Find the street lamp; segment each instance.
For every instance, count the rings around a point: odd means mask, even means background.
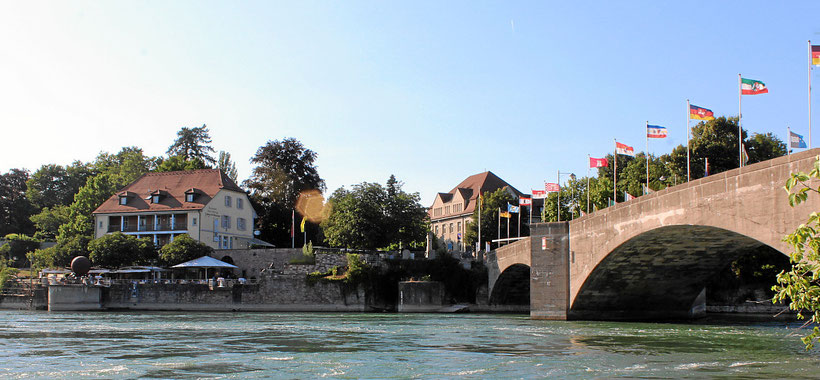
[[[570,179],[574,181],[576,177],[574,173],[568,172],[564,172],[562,173],[559,169],[558,172],[558,189],[559,187],[557,202],[557,221],[560,222],[560,181],[561,175],[569,175]],[[572,189],[572,195],[574,198],[574,188],[570,188]]]

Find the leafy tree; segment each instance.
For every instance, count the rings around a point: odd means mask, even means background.
[[[4,239],[8,242],[6,244],[0,247],[0,255],[10,266],[19,268],[27,266],[27,254],[39,248],[41,242],[34,238],[25,235],[15,234],[7,234]]]
[[[157,251],[152,241],[148,238],[137,238],[136,236],[123,234],[119,232],[107,234],[88,243],[88,248],[90,252],[89,259],[96,265],[109,268],[116,268],[124,266],[147,264],[151,263],[157,259]]]
[[[518,197],[512,194],[505,188],[500,188],[493,192],[486,192],[482,195],[481,218],[481,242],[487,242],[499,238],[498,233],[498,217],[499,209],[506,210],[508,203],[515,205],[518,203]],[[473,247],[478,240],[478,216],[479,208],[477,204],[471,218],[472,220],[466,223],[464,238],[465,247]],[[522,236],[528,235],[528,231],[522,230]],[[511,218],[510,220],[502,223],[506,223],[516,219]],[[527,226],[522,222],[522,229]]]
[[[328,201],[331,209],[329,214],[321,223],[327,242],[332,246],[340,247],[366,249],[373,249],[386,246],[388,242],[387,233],[384,227],[386,212],[385,208],[387,196],[385,190],[379,183],[363,183],[355,185],[351,191],[342,188],[336,189]]]
[[[34,225],[28,218],[37,211],[25,196],[26,188],[26,182],[29,178],[29,174],[26,170],[16,169],[12,169],[4,174],[0,175],[0,237],[10,233],[33,234],[35,231]]]
[[[250,178],[244,182],[244,186],[251,191],[251,199],[258,213],[258,220],[260,225],[261,239],[272,242],[278,246],[285,246],[290,245],[291,214],[300,193],[311,190],[318,190],[322,193],[325,189],[325,182],[320,178],[314,163],[316,159],[316,153],[304,147],[302,143],[292,138],[288,138],[281,141],[269,141],[258,149],[251,162],[256,165]]]
[[[426,233],[429,229],[429,223],[426,208],[420,204],[420,197],[418,193],[408,194],[402,190],[403,183],[396,180],[395,176],[391,174],[386,184],[386,202],[385,206],[386,216],[385,226],[387,242],[391,244],[399,243],[397,248],[414,248],[424,246]]]
[[[93,163],[90,165],[94,172],[100,174],[107,174],[118,177],[120,182],[127,184],[132,182],[139,177],[155,168],[156,160],[153,158],[145,156],[142,149],[137,147],[123,147],[118,153],[112,154],[105,152],[99,154]]]
[[[69,222],[69,216],[70,210],[69,206],[63,205],[57,205],[52,208],[46,207],[42,209],[39,213],[31,216],[30,219],[35,225],[37,230],[35,237],[42,240],[55,240],[60,226]]]
[[[786,155],[787,153],[786,143],[770,132],[763,134],[758,134],[756,133],[745,142],[746,147],[749,157],[749,164],[759,162]]]
[[[789,308],[798,312],[798,318],[802,319],[809,315],[809,322],[814,324],[810,333],[802,338],[807,350],[813,348],[815,343],[820,337],[820,329],[817,324],[820,323],[820,264],[820,219],[820,213],[812,211],[806,223],[801,225],[792,233],[783,238],[794,250],[790,255],[792,265],[789,271],[784,271],[777,275],[777,284],[771,289],[776,292],[773,303],[789,301]],[[789,193],[789,203],[793,207],[806,201],[810,192],[820,193],[820,188],[814,187],[809,182],[820,178],[820,158],[809,173],[798,172],[792,174],[786,183],[786,189]]]
[[[160,262],[164,265],[174,265],[204,256],[209,256],[213,253],[213,249],[205,244],[194,239],[185,233],[181,235],[176,236],[172,242],[160,248],[159,253]]]
[[[566,221],[572,218],[580,216],[580,211],[586,210],[586,177],[579,179],[570,179],[562,185],[560,190],[561,210],[561,220]],[[558,209],[556,205],[558,198],[558,193],[550,193],[545,200],[545,206],[542,210],[542,220],[547,221],[557,221],[557,215]]]
[[[237,182],[238,175],[235,163],[231,159],[230,153],[224,151],[220,151],[218,156],[217,167],[220,170],[224,173],[235,182]]]
[[[93,221],[92,212],[127,183],[123,181],[123,178],[112,174],[103,173],[93,177],[88,180],[85,186],[83,186],[75,197],[75,201],[69,207],[69,221],[59,227],[58,242],[64,241],[78,235],[86,236],[90,238],[93,234]]]
[[[57,206],[66,206],[72,203],[74,195],[78,192],[79,188],[84,185],[87,179],[94,174],[90,166],[79,161],[75,161],[73,164],[66,167],[54,164],[47,164],[42,166],[36,171],[32,175],[26,182],[27,186],[26,195],[30,202],[39,209],[46,208],[53,208]]]
[[[167,153],[170,156],[182,156],[186,161],[197,159],[211,166],[216,163],[211,154],[215,152],[214,148],[210,146],[212,141],[207,127],[204,123],[201,127],[192,128],[184,127],[177,133],[177,138],[172,145],[168,148]]]
[[[195,158],[187,160],[182,156],[171,156],[166,159],[158,158],[156,172],[188,171],[208,168],[207,166],[200,158]]]

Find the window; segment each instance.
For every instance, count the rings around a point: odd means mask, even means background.
[[[230,216],[226,215],[223,215],[222,218],[222,228],[226,230],[231,228],[230,227],[231,223],[230,222]]]
[[[193,202],[194,200],[195,194],[193,193],[187,193],[186,196],[186,202]]]
[[[219,227],[219,219],[217,218],[214,219],[213,228],[214,232],[218,231]]]
[[[102,229],[103,227],[103,221],[99,221],[99,228]]]
[[[225,196],[225,206],[227,207],[231,207],[231,197],[229,196]]]
[[[227,236],[222,236],[222,241],[221,248],[224,249],[228,249],[229,247],[229,237]]]
[[[119,199],[119,204],[122,205],[126,205],[127,203],[127,197],[125,196],[121,196]]]
[[[237,198],[236,201],[236,208],[239,209],[243,209],[243,199],[239,198]]]
[[[192,225],[195,226],[197,225],[197,218],[195,217],[193,218],[192,219]]]
[[[435,227],[435,235],[438,235],[439,233],[439,227],[437,224]]]
[[[461,222],[458,222],[457,225],[457,232],[461,232]]]
[[[157,204],[160,202],[160,195],[153,195],[152,198],[152,203]]]
[[[450,223],[449,226],[449,230],[451,234],[453,231],[453,223]]]
[[[245,219],[243,218],[237,218],[236,222],[237,228],[237,229],[242,231],[246,230],[246,226]],[[239,204],[239,202],[237,202],[237,207]]]

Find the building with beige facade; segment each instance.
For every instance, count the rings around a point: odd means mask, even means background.
[[[466,178],[448,193],[438,193],[428,212],[431,220],[431,232],[443,242],[449,251],[467,251],[462,243],[467,222],[472,220],[472,215],[476,207],[479,194],[496,191],[497,189],[504,188],[515,196],[522,196],[520,192],[490,171],[486,171]]]
[[[230,249],[249,248],[251,244],[265,243],[254,239],[254,221],[256,214],[245,192],[217,168],[201,170],[151,173],[145,174],[113,195],[94,211],[95,238],[117,231],[142,238],[149,237],[159,246],[167,244],[177,236],[185,234],[216,249]]]

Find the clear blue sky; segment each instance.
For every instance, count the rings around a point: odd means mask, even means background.
[[[264,142],[293,136],[318,153],[318,168],[330,191],[364,181],[384,183],[391,173],[405,183],[405,190],[421,193],[423,205],[430,205],[437,191],[448,191],[465,177],[489,169],[526,193],[556,178],[556,170],[587,174],[587,153],[599,158],[613,150],[613,138],[645,151],[644,122],[668,127],[669,139],[650,141],[652,154],[663,154],[686,141],[686,98],[721,115],[738,115],[737,74],[764,81],[771,93],[743,98],[743,126],[752,132],[772,132],[784,139],[787,125],[808,138],[807,39],[820,40],[820,1],[729,1],[557,2],[364,2],[60,1],[48,2],[4,1],[0,3],[0,120],[3,142],[0,152],[0,171],[17,168],[37,169],[41,164],[91,160],[101,151],[115,152],[124,146],[140,146],[149,155],[163,155],[181,127],[209,126],[215,149],[231,152],[243,181],[251,172],[250,158]],[[820,92],[815,93],[815,109],[820,111]],[[815,129],[820,128],[820,112],[815,113]],[[820,75],[813,74],[816,87],[820,88]]]

